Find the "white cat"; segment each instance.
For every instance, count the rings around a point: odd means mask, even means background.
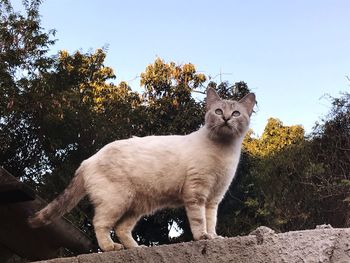
[[[249,126],[250,117],[255,103],[255,96],[252,92],[239,101],[221,100],[214,89],[207,89],[205,125],[197,131],[185,136],[150,136],[141,138],[137,137],[124,140],[115,141],[107,145],[94,155],[83,162],[77,170],[74,178],[64,192],[29,220],[31,227],[37,227],[48,224],[54,219],[63,215],[69,211],[87,194],[94,205],[95,211],[93,223],[99,246],[104,251],[118,250],[124,248],[130,248],[138,246],[130,233],[141,216],[152,213],[160,208],[185,206],[194,240],[217,238],[216,229],[217,209],[234,176],[239,161],[242,142]],[[122,245],[112,241],[110,232],[113,227]]]

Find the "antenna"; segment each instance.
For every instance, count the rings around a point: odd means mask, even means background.
[[[222,71],[221,67],[220,70],[219,74],[216,75],[212,78],[213,80],[219,76],[220,78],[220,83],[222,83],[222,76],[225,75],[233,75],[233,73],[226,73],[222,72]]]

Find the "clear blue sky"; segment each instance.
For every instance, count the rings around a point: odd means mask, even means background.
[[[320,97],[327,93],[337,97],[340,91],[349,91],[349,83],[344,76],[350,75],[350,0],[336,0],[252,1],[197,1],[193,0],[163,1],[149,0],[145,1],[47,0],[41,6],[42,24],[47,29],[56,28],[58,41],[53,50],[65,49],[69,51],[96,49],[108,43],[109,47],[106,64],[116,71],[117,81],[126,80],[135,89],[139,87],[139,79],[133,79],[138,75],[158,56],[166,60],[181,63],[191,62],[196,65],[197,70],[214,77],[221,71],[229,75],[223,75],[223,79],[232,82],[243,80],[257,95],[259,110],[252,120],[252,128],[260,135],[268,118],[277,117],[287,125],[300,124],[309,132],[316,121],[328,112],[330,104],[327,100]]]

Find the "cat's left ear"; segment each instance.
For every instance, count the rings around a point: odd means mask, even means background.
[[[215,89],[210,87],[210,88],[207,89],[206,106],[206,110],[208,111],[214,103],[221,100],[219,96],[215,90]]]
[[[256,103],[256,97],[254,93],[250,93],[246,95],[238,102],[240,103],[244,105],[244,106],[247,110],[249,114],[250,117],[251,115],[254,107]]]

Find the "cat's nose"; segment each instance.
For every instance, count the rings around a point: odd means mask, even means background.
[[[226,124],[229,120],[230,120],[231,116],[222,116],[222,117]]]

